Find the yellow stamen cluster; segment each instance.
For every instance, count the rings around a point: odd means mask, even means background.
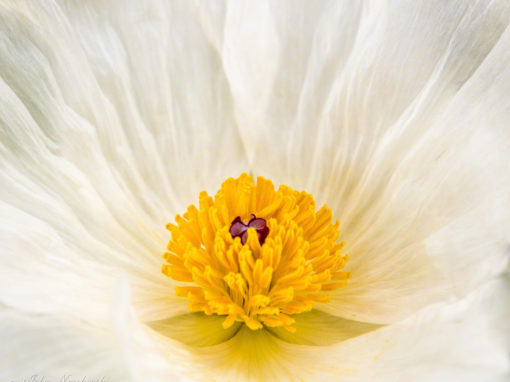
[[[339,222],[332,224],[332,211],[325,206],[316,211],[312,196],[283,185],[276,191],[271,181],[258,176],[256,186],[250,176],[243,174],[238,179],[228,178],[213,199],[205,192],[200,193],[198,210],[194,205],[189,206],[185,214],[176,217],[176,224],[167,224],[172,236],[164,256],[167,263],[162,266],[162,273],[178,281],[192,283],[192,285],[176,287],[176,295],[186,297],[190,300],[189,309],[194,312],[201,311],[208,315],[215,314],[226,316],[222,326],[228,328],[236,322],[243,322],[252,330],[260,329],[265,325],[269,327],[281,326],[290,331],[295,331],[292,315],[310,311],[317,302],[325,303],[331,301],[328,293],[346,284],[351,273],[341,271],[348,257],[340,253],[343,243],[336,244],[339,233]],[[232,238],[229,229],[234,219],[239,216],[246,223],[252,215],[266,220],[270,232],[262,246],[254,228],[248,228],[248,237],[244,246],[239,237]]]

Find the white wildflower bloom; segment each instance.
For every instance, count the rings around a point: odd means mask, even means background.
[[[5,381],[244,381],[506,381],[510,376],[510,289],[507,271],[510,239],[510,15],[509,1],[422,0],[354,1],[30,1],[0,0],[0,380]]]

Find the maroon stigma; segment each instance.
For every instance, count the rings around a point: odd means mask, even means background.
[[[242,221],[240,216],[236,217],[232,222],[229,232],[233,238],[240,237],[243,245],[246,243],[248,236],[247,232],[248,228],[254,228],[258,236],[259,241],[261,245],[264,244],[265,240],[269,233],[269,229],[267,226],[265,219],[259,218],[257,218],[253,213],[248,223],[245,223]]]

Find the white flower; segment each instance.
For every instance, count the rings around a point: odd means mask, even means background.
[[[1,0],[0,15],[0,379],[10,381],[104,381],[254,380],[388,381],[504,381],[510,376],[510,291],[506,275],[510,237],[510,4],[506,1],[424,1],[325,2],[33,1]],[[220,326],[225,316],[190,314],[185,298],[174,296],[175,282],[159,272],[169,235],[164,226],[194,202],[202,189],[214,194],[224,179],[247,172],[312,193],[319,205],[327,204],[342,222],[341,233],[349,259],[345,269],[353,273],[347,285],[332,293],[332,300],[303,315],[295,335],[243,328],[235,335]]]

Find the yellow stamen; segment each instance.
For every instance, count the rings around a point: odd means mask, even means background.
[[[205,192],[200,193],[198,209],[192,205],[188,207],[187,212],[175,218],[176,224],[166,225],[172,236],[164,256],[167,263],[162,266],[162,273],[178,281],[192,283],[192,286],[176,286],[176,295],[189,298],[191,311],[226,316],[222,327],[227,328],[237,322],[243,322],[252,330],[260,329],[265,325],[269,327],[281,327],[294,332],[292,315],[310,311],[316,303],[328,303],[331,298],[328,293],[345,285],[351,273],[341,271],[348,257],[340,253],[344,243],[337,243],[339,232],[339,221],[333,224],[331,210],[324,206],[316,212],[314,200],[310,194],[296,191],[286,186],[281,186],[276,191],[271,181],[258,176],[256,186],[250,176],[243,174],[238,179],[228,178],[213,199]],[[229,230],[234,219],[239,216],[243,222],[249,221],[252,214],[266,221],[270,232],[262,245],[254,228],[247,228],[247,240],[243,246],[240,237],[233,238]]]

